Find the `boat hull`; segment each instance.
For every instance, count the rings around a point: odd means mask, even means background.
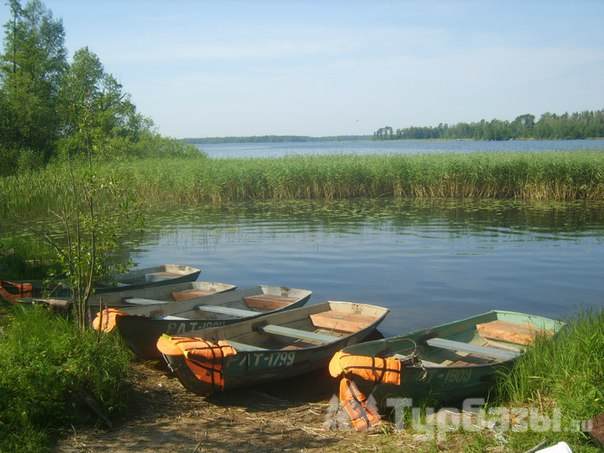
[[[494,388],[498,375],[511,370],[518,358],[486,364],[455,366],[408,366],[403,368],[400,385],[377,383],[370,383],[359,380],[354,380],[360,388],[372,394],[380,406],[385,407],[389,398],[410,398],[419,405],[429,404],[438,405],[456,403],[469,398],[487,398]],[[518,323],[529,322],[541,328],[557,332],[563,327],[563,323],[543,317],[521,313],[500,311],[492,311],[480,315],[427,329],[418,330],[405,335],[368,342],[344,349],[345,353],[366,356],[387,356],[409,347],[411,343],[418,345],[425,343],[426,339],[437,337],[452,337],[464,341],[470,341],[477,333],[471,329],[477,324],[502,319]]]
[[[201,273],[200,268],[188,274],[164,280],[149,282],[143,282],[130,284],[118,287],[114,286],[100,286],[95,289],[95,294],[104,294],[118,291],[129,290],[133,290],[157,287],[167,285],[197,281]]]
[[[143,290],[149,288],[154,288],[196,281],[201,273],[201,269],[180,265],[163,265],[158,267],[138,269],[115,277],[120,286],[108,284],[99,284],[95,287],[94,294],[89,301],[89,307],[98,307],[103,303],[102,296],[109,296],[128,291]],[[0,292],[0,296],[12,303],[31,303],[33,299],[43,297],[43,282],[38,280],[30,281],[2,282],[0,279],[0,288],[5,291]],[[50,291],[53,298],[68,300],[71,296],[71,291],[68,287],[60,285]],[[145,279],[147,273],[159,272],[172,268],[178,271],[170,277],[159,279]],[[31,290],[24,293],[16,289],[12,283],[31,285]],[[105,306],[116,307],[125,305],[120,302],[111,302]]]
[[[374,332],[377,327],[387,314],[388,310],[377,307],[373,307],[383,310],[382,314],[372,323],[366,327],[329,344],[301,349],[297,349],[249,351],[241,350],[234,355],[223,359],[223,391],[265,383],[290,378],[322,368],[326,368],[333,354],[345,347],[361,342]],[[187,365],[183,355],[164,355],[164,358],[183,386],[192,392],[201,395],[208,395],[216,392],[217,388],[198,379]],[[251,330],[274,321],[278,316],[266,315],[252,321]],[[206,334],[211,338],[217,329],[209,329]],[[316,306],[294,310],[298,312],[305,310],[314,310]],[[205,339],[204,330],[195,334]],[[294,311],[288,313],[293,315]]]
[[[239,322],[256,318],[266,314],[259,311],[257,316],[236,319],[196,320],[164,320],[138,316],[128,316],[118,317],[116,320],[117,327],[125,342],[138,357],[149,360],[161,358],[161,355],[157,349],[156,345],[158,340],[161,335],[166,334],[177,336],[185,335],[189,332],[208,328],[225,326]],[[284,308],[286,310],[298,308],[303,306],[310,299],[311,295],[309,295]]]

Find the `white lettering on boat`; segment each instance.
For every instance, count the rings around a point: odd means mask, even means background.
[[[279,351],[277,352],[255,352],[246,354],[248,368],[260,368],[283,367],[288,367],[293,365],[295,361],[295,352],[291,351]],[[240,367],[246,364],[245,356],[240,363]]]
[[[171,334],[180,334],[191,331],[196,330],[212,327],[216,327],[220,326],[225,325],[225,322],[213,320],[208,321],[198,321],[175,323],[169,323],[166,330],[166,333]]]

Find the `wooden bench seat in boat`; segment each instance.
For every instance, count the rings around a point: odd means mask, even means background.
[[[126,302],[130,304],[141,305],[153,305],[164,304],[167,302],[165,301],[142,298],[126,298],[125,301]]]
[[[258,315],[260,312],[235,308],[216,305],[200,305],[196,309],[205,312],[219,314],[227,315],[235,317],[243,318]]]
[[[250,308],[257,309],[264,311],[270,311],[282,308],[289,305],[297,300],[297,298],[293,297],[273,295],[267,294],[259,294],[261,295],[256,295],[244,297],[244,301],[246,305]]]
[[[500,320],[496,320],[486,323],[476,324],[476,328],[480,336],[486,339],[496,340],[515,344],[528,345],[532,343],[538,334],[552,334],[552,332],[538,329],[534,326],[528,323],[518,324]]]
[[[247,351],[264,351],[267,349],[247,344],[240,343],[232,340],[227,340],[228,343],[237,350],[240,351],[246,352]]]
[[[210,291],[198,289],[187,289],[189,290],[173,291],[171,294],[172,299],[175,301],[184,301],[188,300],[202,297],[210,295],[215,293],[214,291]]]
[[[341,331],[350,333],[352,332],[356,332],[365,328],[375,321],[375,317],[353,313],[349,313],[333,311],[327,311],[310,315],[310,319],[315,327]]]
[[[338,336],[331,335],[290,328],[282,326],[274,325],[270,325],[261,326],[259,329],[265,333],[287,337],[301,340],[313,343],[325,344],[330,343],[339,338]]]
[[[521,353],[488,347],[479,346],[467,343],[449,340],[441,338],[431,338],[426,341],[426,344],[432,347],[453,351],[465,352],[501,361],[513,359],[519,357]]]
[[[170,272],[160,271],[158,272],[154,272],[145,274],[145,281],[148,283],[157,282],[172,279],[181,275],[179,274]]]

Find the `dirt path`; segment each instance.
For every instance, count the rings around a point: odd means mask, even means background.
[[[323,428],[328,406],[335,384],[320,374],[315,374],[266,387],[258,387],[229,393],[207,400],[187,392],[174,377],[156,365],[137,363],[133,365],[134,391],[127,416],[117,422],[115,427],[109,430],[91,429],[71,434],[59,443],[57,452],[149,452],[254,451],[324,451],[330,449],[338,450],[345,444],[350,452],[351,436],[363,442],[367,435],[338,431],[330,431]],[[319,383],[328,382],[327,388]]]
[[[89,429],[72,433],[60,441],[56,451],[72,453],[115,452],[121,453],[142,452],[184,452],[189,453],[212,452],[280,452],[284,451],[359,452],[457,452],[465,450],[467,438],[462,435],[453,434],[444,441],[437,442],[424,434],[414,434],[405,430],[396,432],[389,422],[384,422],[381,429],[373,433],[358,433],[348,430],[327,430],[324,425],[328,417],[329,401],[337,387],[337,382],[329,377],[326,370],[267,385],[229,392],[207,399],[195,395],[185,390],[176,378],[156,362],[132,364],[133,387],[127,414],[110,429]],[[502,448],[478,448],[471,451],[486,451],[501,453]]]

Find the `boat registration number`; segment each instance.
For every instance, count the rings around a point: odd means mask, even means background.
[[[288,367],[293,365],[295,361],[295,352],[291,351],[282,351],[273,353],[257,352],[246,354],[240,364],[242,366],[247,365],[248,368],[261,368],[284,367]]]
[[[211,320],[209,321],[195,321],[175,323],[169,323],[166,330],[166,333],[171,334],[180,334],[191,331],[196,330],[212,327],[216,327],[221,326],[227,323],[215,320]]]
[[[448,370],[446,375],[443,380],[447,383],[463,383],[468,382],[471,378],[473,372],[469,369],[457,369],[453,370]]]

